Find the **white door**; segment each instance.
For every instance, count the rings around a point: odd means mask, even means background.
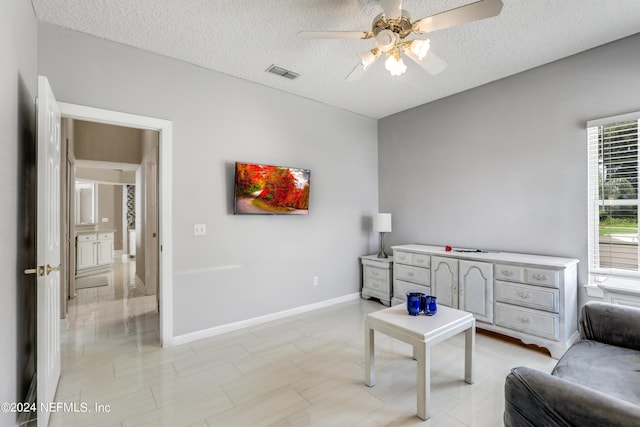
[[[46,77],[39,76],[38,83],[37,118],[37,273],[37,304],[36,315],[37,319],[36,360],[37,381],[38,427],[45,427],[48,423],[50,412],[41,410],[43,405],[53,402],[61,371],[60,344],[60,263],[61,258],[60,205],[60,161],[61,157],[60,134],[60,111]]]
[[[454,308],[458,309],[458,260],[453,258],[432,256],[431,263],[431,294],[437,298],[437,303]]]
[[[484,262],[470,261],[460,260],[460,309],[472,313],[477,320],[489,323],[493,323],[493,264]]]

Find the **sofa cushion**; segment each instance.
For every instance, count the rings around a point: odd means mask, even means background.
[[[627,401],[640,406],[640,351],[614,346],[591,340],[582,340],[572,346],[559,361],[552,373],[553,375]]]

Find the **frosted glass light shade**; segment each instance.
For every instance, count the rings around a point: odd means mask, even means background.
[[[373,232],[392,232],[392,217],[390,213],[380,213],[375,215],[373,219]]]

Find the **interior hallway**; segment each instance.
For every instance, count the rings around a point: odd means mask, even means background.
[[[385,308],[376,301],[356,300],[257,326],[167,349],[160,348],[155,296],[141,296],[134,285],[132,270],[134,263],[117,261],[107,286],[79,290],[70,307],[70,328],[62,333],[62,373],[56,397],[56,402],[75,402],[80,409],[84,403],[89,411],[52,413],[50,426],[314,426],[396,426],[405,425],[448,426],[502,426],[504,378],[513,366],[525,365],[549,372],[556,362],[549,356],[521,345],[479,333],[476,339],[475,385],[464,384],[464,335],[459,335],[434,347],[432,351],[432,388],[433,412],[431,420],[424,422],[416,418],[416,365],[408,345],[376,333],[376,387],[364,386],[363,318],[366,313]],[[104,410],[96,413],[96,405]]]

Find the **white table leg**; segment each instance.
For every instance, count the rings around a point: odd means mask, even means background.
[[[375,386],[375,356],[374,335],[374,331],[365,321],[365,329],[364,327],[365,336],[365,384],[370,387]]]
[[[430,385],[431,381],[430,376],[430,346],[425,343],[414,346],[414,354],[417,360],[417,416],[423,420],[426,420],[430,418],[430,403],[431,398],[430,393]]]
[[[465,382],[469,384],[474,384],[474,376],[473,363],[475,348],[475,320],[473,324],[474,325],[465,331]]]

